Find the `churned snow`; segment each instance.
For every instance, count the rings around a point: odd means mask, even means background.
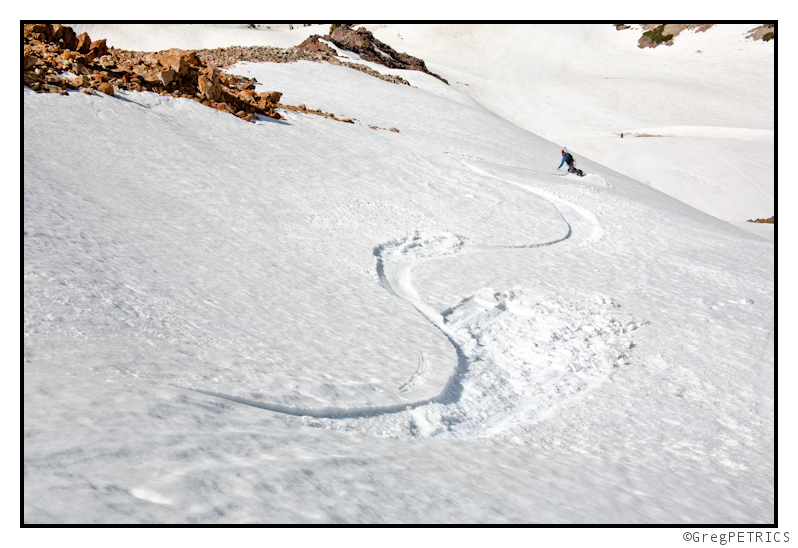
[[[285,110],[285,120],[260,119],[253,125],[188,100],[122,91],[110,96],[38,94],[24,88],[24,522],[29,523],[774,523],[775,307],[774,242],[717,218],[743,222],[730,205],[715,217],[641,182],[594,160],[615,157],[619,136],[606,149],[593,145],[615,130],[659,130],[664,137],[623,139],[639,156],[644,147],[671,175],[700,176],[678,159],[693,147],[708,150],[730,170],[711,179],[749,202],[748,218],[773,214],[773,95],[740,99],[747,111],[710,125],[683,105],[704,93],[702,70],[692,68],[671,112],[654,112],[662,100],[644,99],[615,126],[603,105],[589,110],[590,80],[574,76],[587,61],[576,61],[563,75],[557,35],[578,51],[625,42],[624,33],[583,28],[516,27],[511,33],[537,48],[539,63],[512,56],[474,58],[489,28],[374,27],[378,39],[422,58],[453,85],[419,72],[398,71],[412,86],[393,84],[345,67],[309,62],[286,64],[239,63],[228,71],[258,79],[258,91],[282,91],[283,101],[358,119],[354,125]],[[89,33],[125,48],[212,47],[240,38],[245,29],[94,25]],[[670,87],[682,56],[671,62],[657,52],[618,52],[615,62],[640,80],[629,89],[615,83],[618,93],[637,93],[659,65]],[[554,128],[563,104],[571,104],[581,121],[545,139],[529,131],[536,111],[541,129]],[[562,145],[573,145],[584,179],[557,170]],[[773,50],[745,51],[766,77]],[[554,101],[567,75],[586,85]],[[552,87],[518,92],[546,70]],[[498,95],[503,78],[520,74],[516,92]],[[754,161],[772,169],[769,181],[743,168]],[[707,57],[729,60],[708,32]],[[261,37],[320,31],[246,31]],[[694,184],[687,194],[704,200]]]

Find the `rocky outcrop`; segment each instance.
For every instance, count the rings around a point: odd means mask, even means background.
[[[749,31],[746,37],[747,39],[767,41],[775,39],[775,24],[764,24],[754,28]]]
[[[767,219],[760,219],[752,220],[750,219],[746,222],[759,223],[775,224],[775,216],[773,216]]]
[[[282,116],[274,110],[281,95],[277,92],[255,93],[253,81],[223,73],[214,66],[205,64],[195,52],[173,49],[158,53],[143,53],[108,48],[105,39],[92,41],[86,33],[76,36],[70,27],[59,25],[32,24],[24,25],[23,66],[23,84],[36,91],[66,94],[69,88],[92,94],[98,91],[113,97],[117,90],[147,91],[194,100],[221,111],[228,112],[248,121],[258,114],[278,119]]]
[[[77,37],[71,28],[59,25],[24,25],[23,68],[23,83],[34,91],[67,94],[70,88],[89,94],[100,92],[113,97],[117,90],[148,91],[192,100],[251,122],[257,114],[278,119],[283,118],[275,109],[281,109],[320,116],[347,123],[356,123],[356,119],[339,117],[321,110],[279,103],[283,93],[275,91],[255,92],[256,80],[224,73],[221,69],[241,61],[274,62],[289,62],[301,60],[323,61],[338,65],[345,65],[388,81],[409,85],[407,81],[395,76],[382,75],[366,67],[342,62],[332,55],[321,50],[314,52],[265,47],[238,47],[191,51],[173,49],[156,53],[137,52],[108,48],[105,40],[91,41],[86,32]],[[385,129],[370,125],[371,129]]]
[[[296,62],[300,60],[318,62],[324,62],[338,66],[345,66],[391,83],[409,85],[409,82],[398,76],[383,74],[361,64],[352,63],[341,60],[333,54],[325,52],[321,49],[310,51],[297,47],[289,49],[276,48],[265,46],[235,46],[226,48],[219,48],[211,50],[196,50],[196,53],[204,63],[220,68],[225,68],[242,61],[282,63]]]
[[[322,52],[330,55],[337,56],[336,50],[325,43],[320,41],[321,36],[316,34],[309,37],[295,48],[310,52]]]
[[[645,32],[638,42],[639,48],[653,48],[663,44],[667,46],[673,45],[673,39],[685,30],[695,30],[695,32],[705,32],[715,24],[645,24],[641,26]]]
[[[334,29],[331,35],[327,35],[322,38],[332,43],[340,49],[354,52],[367,61],[383,65],[390,68],[421,71],[431,75],[448,84],[446,80],[428,70],[423,60],[416,58],[405,53],[399,53],[391,47],[375,38],[371,32],[362,27],[355,29],[346,24],[341,24]],[[314,34],[296,48],[311,52],[322,52],[335,55],[335,51],[319,40],[323,37]]]

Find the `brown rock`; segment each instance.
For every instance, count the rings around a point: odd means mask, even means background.
[[[388,45],[376,39],[370,31],[363,27],[355,29],[346,24],[342,24],[333,31],[332,35],[325,36],[325,38],[335,44],[338,48],[354,52],[360,55],[364,60],[376,63],[392,68],[421,71],[431,75],[448,84],[446,80],[428,70],[423,60],[395,50]]]
[[[26,32],[26,35],[30,35],[36,39],[43,41],[51,41],[53,33],[53,29],[51,25],[47,24],[34,24],[29,26],[29,32]]]
[[[174,79],[175,75],[175,71],[171,69],[166,69],[168,70],[161,71],[156,74],[158,78],[164,86],[168,86]]]
[[[220,84],[218,75],[214,69],[211,69],[204,74],[199,74],[197,82],[199,91],[203,96],[212,101],[218,101],[221,95],[221,91],[222,89]]]
[[[186,59],[181,50],[171,49],[164,53],[158,58],[158,62],[167,69],[172,69],[178,76],[184,76],[188,74],[189,64]]]
[[[65,79],[62,77],[58,75],[48,75],[45,77],[45,81],[49,84],[61,86],[65,86]]]
[[[77,37],[73,29],[67,26],[63,26],[61,29],[62,36],[61,38],[64,44],[64,48],[70,50],[77,50]]]
[[[705,32],[715,24],[665,24],[661,25],[657,24],[642,24],[643,31],[650,31],[662,26],[662,30],[661,34],[666,36],[670,34],[674,38],[686,30],[693,30],[696,32]],[[660,45],[673,46],[673,39],[665,41],[656,42],[648,36],[643,35],[638,41],[638,47],[643,48],[654,48]]]
[[[342,24],[335,29],[331,36],[336,43],[339,42],[345,43],[353,48],[349,51],[355,51],[358,49],[370,47],[372,38],[371,33],[364,28],[353,29],[348,25]]]
[[[283,94],[280,92],[273,91],[269,92],[264,92],[258,94],[261,98],[276,105],[280,100]]]
[[[197,55],[195,51],[184,51],[180,54],[190,66],[196,66],[200,63]]]
[[[746,37],[748,39],[768,41],[771,39],[775,39],[775,27],[771,24],[767,24],[751,29],[748,33]]]
[[[59,24],[55,24],[51,26],[52,31],[51,32],[50,38],[52,42],[59,42],[63,37],[63,26]]]
[[[89,46],[89,52],[93,51],[96,57],[102,57],[108,53],[108,49],[106,43],[106,39],[102,39],[95,41],[91,42]]]
[[[320,35],[312,35],[295,48],[310,52],[321,52],[336,56],[337,54],[335,49],[320,41]]]
[[[87,54],[91,48],[90,49],[91,43],[90,36],[85,32],[77,36],[77,43],[76,50],[83,54]]]
[[[23,62],[24,70],[27,70],[35,66],[36,64],[37,59],[35,57],[26,55],[23,58]]]

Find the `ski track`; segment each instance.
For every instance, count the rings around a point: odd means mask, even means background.
[[[773,197],[769,194],[752,178],[746,174],[730,162],[724,158],[705,149],[696,144],[692,139],[688,138],[686,139],[694,146],[700,150],[717,158],[724,162],[748,179],[769,199],[773,200]]]
[[[617,310],[617,304],[603,295],[589,295],[562,288],[544,290],[519,288],[503,292],[485,288],[441,314],[425,303],[412,284],[412,267],[427,261],[498,249],[525,249],[551,246],[571,239],[581,246],[600,239],[603,233],[600,223],[593,213],[546,191],[496,176],[464,160],[486,160],[445,153],[482,177],[489,177],[537,195],[553,204],[568,227],[564,237],[551,241],[512,246],[469,243],[465,237],[448,233],[430,235],[419,233],[374,247],[376,270],[381,286],[391,294],[407,302],[447,337],[457,356],[457,364],[440,394],[426,399],[380,406],[347,407],[331,406],[317,408],[281,405],[198,389],[190,390],[230,401],[300,418],[305,425],[337,429],[364,431],[373,435],[402,437],[443,436],[463,438],[500,434],[513,427],[534,422],[565,400],[604,378],[624,360],[626,351],[632,346],[627,334],[646,323]],[[417,370],[398,390],[407,394],[424,383],[430,366],[422,352]],[[619,316],[629,316],[626,324]]]

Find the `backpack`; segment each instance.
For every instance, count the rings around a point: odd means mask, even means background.
[[[566,157],[570,163],[573,163],[574,161],[573,157],[570,152],[567,152],[566,150]]]

